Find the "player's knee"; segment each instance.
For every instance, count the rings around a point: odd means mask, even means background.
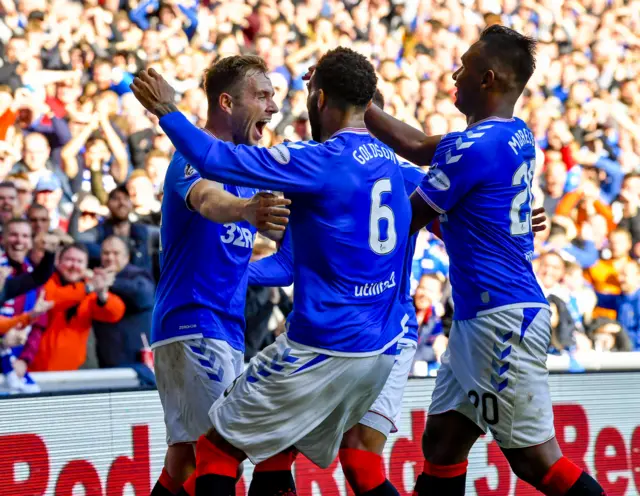
[[[387,438],[384,434],[370,427],[361,424],[357,424],[344,434],[341,444],[341,448],[355,449],[367,451],[378,454],[382,454]]]
[[[468,457],[471,448],[482,432],[475,424],[458,412],[454,411],[436,415],[428,416],[426,426],[422,440],[423,453],[427,461],[438,465],[452,465],[464,462]]]
[[[515,449],[504,449],[503,452],[516,476],[535,487],[539,487],[539,484],[555,463],[562,455],[561,451],[555,439],[553,439],[543,444],[525,448]]]

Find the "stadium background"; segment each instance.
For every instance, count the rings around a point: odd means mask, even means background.
[[[153,377],[144,363],[153,289],[157,274],[157,238],[162,181],[173,149],[155,122],[129,93],[128,84],[139,69],[155,67],[178,89],[180,109],[195,123],[203,126],[207,113],[200,75],[216,58],[239,53],[257,53],[267,61],[280,110],[265,132],[264,145],[310,138],[303,74],[327,49],[346,44],[370,57],[377,70],[388,112],[431,135],[465,128],[465,120],[453,105],[453,73],[463,52],[487,24],[502,23],[539,39],[538,67],[517,107],[517,115],[528,122],[539,145],[534,191],[536,204],[544,205],[552,221],[550,230],[536,237],[536,270],[555,312],[550,357],[575,375],[552,375],[560,435],[612,495],[637,494],[640,483],[640,435],[637,412],[640,375],[629,372],[579,373],[622,363],[627,370],[638,369],[640,342],[640,273],[634,263],[640,256],[640,0],[603,0],[228,0],[223,2],[182,0],[0,0],[0,180],[15,184],[15,200],[0,185],[0,221],[22,215],[32,220],[35,248],[27,256],[36,262],[46,241],[60,245],[79,240],[90,246],[91,269],[101,266],[100,244],[110,231],[125,236],[132,253],[130,265],[119,273],[111,292],[124,298],[125,312],[120,322],[83,329],[70,359],[57,349],[36,350],[61,370],[82,368],[74,382],[100,365],[134,369],[135,384],[153,388]],[[139,485],[159,475],[164,436],[155,392],[49,395],[69,388],[69,381],[46,380],[47,368],[40,366],[35,382],[42,380],[45,395],[0,398],[0,480],[17,482],[13,494],[83,494],[75,478],[85,481],[85,495],[121,495],[123,479],[108,474],[134,474]],[[390,475],[399,481],[401,461],[418,456],[414,424],[421,425],[434,379],[416,378],[436,375],[450,323],[448,260],[443,246],[424,231],[414,258],[413,287],[421,327],[419,349],[404,409],[401,432],[389,446]],[[249,288],[246,313],[248,358],[274,338],[291,308],[292,288]],[[500,495],[523,494],[492,445],[482,441],[474,451],[468,493]],[[130,301],[120,292],[125,282],[146,284],[141,300]],[[312,467],[301,464],[296,472],[302,494],[308,494]],[[270,254],[276,246],[261,237],[254,244],[254,258]],[[613,308],[598,307],[596,293],[620,295]],[[27,393],[30,388],[5,380],[0,387],[6,393]],[[131,354],[118,357],[116,336],[127,336]],[[108,372],[88,389],[115,388]],[[331,494],[331,475],[317,473],[326,494]],[[139,462],[132,433],[139,435],[140,457],[149,451],[149,461]],[[18,306],[4,304],[0,315],[14,317]],[[44,320],[42,336],[61,331]],[[405,494],[409,494],[412,473],[407,462]],[[3,359],[2,372],[8,379],[12,369]],[[1,265],[10,265],[3,248]],[[615,351],[619,360],[602,359]],[[33,202],[45,207],[27,210]]]

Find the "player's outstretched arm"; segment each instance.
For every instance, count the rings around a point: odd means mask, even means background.
[[[386,113],[377,106],[372,104],[367,111],[365,115],[365,123],[369,131],[384,143],[391,147],[399,156],[417,165],[429,165],[435,153],[435,151],[442,137],[441,135],[433,136],[428,136],[420,131]]]
[[[253,146],[235,145],[217,139],[193,125],[174,105],[175,91],[154,69],[140,72],[131,86],[133,93],[143,106],[159,118],[161,126],[176,148],[185,158],[188,163],[198,171],[203,178],[223,183],[294,193],[301,192],[314,192],[323,188],[327,174],[326,164],[333,158],[324,146],[309,146],[293,145],[289,147],[281,145],[269,149]]]
[[[223,224],[245,220],[261,231],[277,232],[285,230],[288,223],[289,210],[285,207],[292,201],[267,193],[259,193],[250,199],[239,198],[229,193],[223,189],[221,184],[213,181],[201,180],[196,183],[189,192],[188,199],[190,206],[204,217],[214,222]]]
[[[248,274],[248,284],[256,286],[285,287],[290,286],[293,282],[293,254],[291,248],[291,244],[290,232],[286,231],[281,248],[274,254],[249,264]]]

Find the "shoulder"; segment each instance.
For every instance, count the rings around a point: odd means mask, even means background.
[[[314,141],[286,142],[267,148],[266,151],[280,164],[285,165],[293,159],[297,159],[303,161],[317,159],[324,160],[341,155],[346,145],[345,141],[341,140],[337,137],[322,143]]]

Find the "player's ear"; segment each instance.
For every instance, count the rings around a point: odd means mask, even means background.
[[[493,86],[495,82],[496,78],[495,76],[496,76],[493,70],[487,70],[484,74],[483,76],[481,85],[485,88],[489,88]]]
[[[231,114],[233,104],[233,100],[231,96],[227,93],[221,93],[219,97],[219,105],[222,111]]]
[[[321,89],[318,90],[318,95],[317,102],[318,110],[322,110],[322,109],[325,105],[325,99],[326,97],[324,91]]]

